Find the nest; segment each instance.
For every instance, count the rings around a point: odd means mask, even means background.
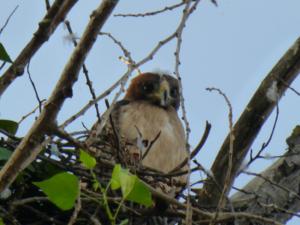
[[[19,174],[17,179],[10,188],[8,196],[2,196],[0,210],[0,216],[3,220],[5,224],[22,224],[26,225],[51,224],[112,224],[105,208],[103,192],[93,189],[93,180],[96,179],[102,187],[107,187],[111,179],[113,169],[115,164],[119,163],[124,167],[129,168],[132,174],[136,174],[142,182],[146,183],[157,193],[152,193],[153,199],[153,203],[149,208],[130,201],[123,202],[116,219],[113,223],[118,224],[161,224],[172,224],[179,223],[184,217],[184,210],[180,211],[176,206],[172,206],[160,197],[160,193],[167,192],[164,187],[176,186],[177,188],[183,185],[175,182],[173,178],[184,173],[179,171],[169,174],[164,174],[144,167],[138,163],[133,163],[123,157],[124,153],[120,155],[120,147],[115,143],[116,139],[112,137],[107,137],[101,145],[102,150],[97,149],[98,154],[94,155],[96,159],[97,164],[92,173],[80,163],[80,147],[84,146],[84,141],[87,134],[78,132],[74,138],[80,145],[58,138],[54,139],[28,168]],[[78,199],[74,209],[64,211],[60,209],[50,201],[45,195],[33,182],[41,181],[45,180],[62,171],[66,171],[77,176],[80,181],[80,204]],[[122,194],[120,190],[112,190],[108,188],[106,194],[109,207],[112,212],[116,211],[122,198]],[[20,140],[8,138],[7,139],[1,138],[0,147],[13,151],[18,145]],[[176,198],[184,199],[183,188],[182,191],[176,193]],[[2,160],[0,166],[3,166],[6,161]]]

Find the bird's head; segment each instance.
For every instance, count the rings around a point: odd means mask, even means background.
[[[178,110],[180,103],[179,89],[178,80],[173,77],[169,75],[163,74],[164,75],[153,73],[144,73],[139,75],[132,80],[130,85],[126,92],[125,99],[130,100],[142,100],[150,102],[152,104],[165,108],[173,107],[174,109]]]

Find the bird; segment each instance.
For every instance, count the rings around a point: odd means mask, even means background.
[[[184,129],[181,121],[178,115],[178,111],[180,104],[179,84],[176,78],[168,74],[164,74],[156,72],[146,72],[140,74],[133,78],[127,90],[123,99],[116,103],[111,112],[110,116],[110,120],[104,129],[105,135],[100,134],[100,137],[96,137],[91,134],[92,138],[88,138],[89,146],[96,146],[95,140],[111,140],[116,134],[120,142],[118,148],[127,149],[122,151],[121,160],[136,161],[144,167],[148,168],[161,173],[168,174],[181,164],[188,156],[186,148],[186,141]],[[174,180],[183,185],[186,183],[187,175],[181,175]],[[187,165],[184,165],[181,170],[187,169]],[[92,131],[96,129],[94,124]],[[168,189],[167,192],[172,192]]]

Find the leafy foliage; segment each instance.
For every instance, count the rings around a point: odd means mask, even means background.
[[[33,182],[34,184],[35,185],[39,187],[47,196],[52,203],[53,203],[58,207],[63,210],[68,210],[74,207],[75,201],[78,195],[79,191],[79,183],[78,178],[74,175],[66,172],[62,172],[62,173],[57,174],[52,177],[49,179],[39,182]]]
[[[12,153],[12,152],[5,148],[1,147],[0,148],[0,161],[3,160],[7,161],[11,155]]]
[[[17,131],[18,127],[18,123],[14,121],[10,120],[2,120],[4,119],[0,120],[0,129],[2,129],[12,135],[15,135]]]
[[[7,52],[2,43],[0,43],[0,60],[3,60],[1,61],[12,63],[12,61],[10,57]]]
[[[133,201],[134,202],[144,205],[147,207],[151,206],[152,204],[151,192],[150,191],[145,184],[143,184],[139,178],[135,175],[130,174],[128,170],[127,169],[123,169],[118,163],[114,168],[112,173],[111,184],[111,188],[114,190],[121,188],[122,194],[124,199]]]
[[[84,167],[86,167],[88,169],[93,169],[96,165],[96,159],[83,150],[80,149],[80,156],[79,158]]]

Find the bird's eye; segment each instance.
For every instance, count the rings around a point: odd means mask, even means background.
[[[175,87],[171,89],[170,92],[171,97],[176,98],[178,95],[178,89],[179,88]]]
[[[143,89],[145,92],[149,92],[148,93],[153,91],[154,89],[154,85],[151,83],[146,83],[143,85]]]

